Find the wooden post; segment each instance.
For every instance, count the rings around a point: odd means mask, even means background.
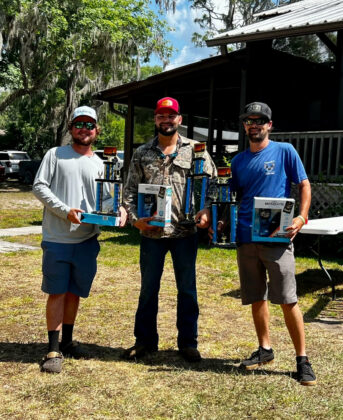
[[[216,156],[222,156],[225,151],[223,145],[223,134],[222,136],[223,130],[223,121],[221,118],[217,120],[217,126],[216,145]]]
[[[194,115],[189,113],[188,116],[187,134],[187,138],[193,139],[194,133]]]
[[[209,115],[208,120],[209,118],[208,127],[208,132],[207,149],[212,157],[214,153],[213,149],[214,129],[214,117],[213,113],[214,101],[214,77],[212,76],[210,80],[209,104]]]
[[[244,109],[245,104],[246,106],[247,96],[247,69],[242,67],[241,72],[241,79],[240,100],[240,109],[239,114],[243,113]],[[239,125],[239,132],[238,147],[238,151],[240,152],[244,150],[245,150],[245,133],[244,128],[240,120]]]
[[[132,96],[128,96],[128,110],[125,121],[125,128],[124,151],[124,170],[123,177],[125,182],[127,176],[132,155],[133,155],[134,131],[134,105]]]
[[[343,127],[343,31],[341,30],[337,32],[337,54],[336,58],[337,62],[337,72],[338,88],[338,92],[337,101],[338,99],[337,108],[337,128],[342,131]]]

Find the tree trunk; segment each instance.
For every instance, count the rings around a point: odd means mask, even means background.
[[[56,136],[56,146],[66,145],[69,141],[69,137],[67,125],[71,115],[74,104],[75,91],[74,93],[76,76],[77,69],[75,67],[70,73],[69,77],[67,81],[66,94],[66,100],[64,110],[61,117],[61,121],[57,129]]]

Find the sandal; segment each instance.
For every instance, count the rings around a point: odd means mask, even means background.
[[[53,351],[47,354],[43,359],[41,363],[41,372],[54,373],[60,373],[62,369],[63,356],[61,352],[57,352]]]

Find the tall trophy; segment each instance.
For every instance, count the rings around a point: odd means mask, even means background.
[[[212,213],[212,228],[213,230],[212,245],[217,247],[228,248],[234,248],[236,245],[237,208],[236,193],[231,191],[229,181],[231,174],[231,168],[227,167],[218,167],[218,175],[216,187],[217,187],[217,199],[211,203]],[[222,222],[219,229],[218,221]]]
[[[194,219],[194,202],[193,198],[194,190],[194,186],[197,179],[201,179],[200,209],[204,209],[205,202],[208,186],[208,179],[209,175],[204,172],[204,167],[206,147],[206,143],[194,143],[194,156],[192,164],[192,169],[190,174],[187,178],[186,189],[185,216],[185,220],[180,223],[193,225],[196,223]]]
[[[120,208],[122,196],[122,189],[123,181],[121,178],[121,172],[118,165],[117,148],[110,146],[106,146],[102,155],[108,159],[104,161],[104,173],[103,178],[96,179],[96,209],[91,213],[81,213],[81,221],[84,223],[96,224],[108,226],[119,226],[120,218]],[[105,184],[110,184],[109,190],[112,190],[113,202],[110,207],[103,208],[103,202],[104,188]]]

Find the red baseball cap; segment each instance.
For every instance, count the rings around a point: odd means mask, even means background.
[[[181,113],[179,111],[179,104],[177,100],[173,98],[169,97],[165,97],[157,101],[156,109],[155,110],[155,114],[159,112],[163,112],[165,110],[170,110],[176,112],[177,114]]]

